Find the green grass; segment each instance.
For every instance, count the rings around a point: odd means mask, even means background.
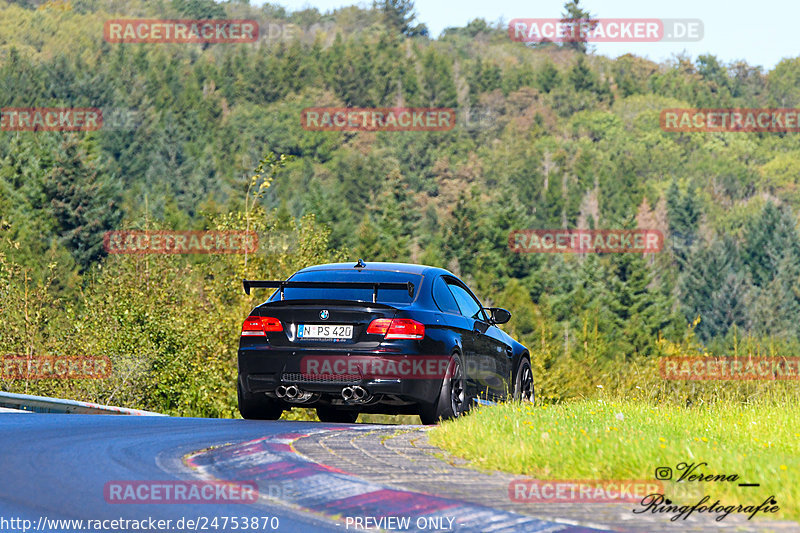
[[[773,401],[750,405],[723,402],[688,408],[637,401],[584,400],[555,405],[506,404],[478,409],[458,420],[444,423],[429,433],[430,442],[457,456],[470,460],[477,468],[515,473],[538,479],[583,480],[654,480],[656,467],[669,466],[675,473],[678,463],[709,463],[696,471],[705,474],[738,474],[736,482],[681,482],[679,494],[674,483],[664,483],[666,496],[679,503],[695,503],[705,494],[727,505],[757,505],[773,494],[781,508],[777,514],[756,516],[763,520],[765,516],[800,521],[800,406],[794,397],[781,402]],[[759,488],[739,487],[737,483],[761,483]]]

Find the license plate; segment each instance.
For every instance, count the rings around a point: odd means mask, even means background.
[[[336,340],[345,339],[352,339],[353,329],[353,325],[339,325],[327,324],[323,325],[311,324],[300,324],[298,328],[298,338],[305,339],[332,339]]]

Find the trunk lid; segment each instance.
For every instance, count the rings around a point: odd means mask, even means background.
[[[371,321],[381,318],[392,319],[396,314],[399,308],[385,304],[356,301],[330,300],[285,300],[265,303],[255,309],[259,316],[277,318],[283,326],[282,331],[267,332],[267,339],[270,345],[276,348],[290,348],[295,347],[307,350],[341,351],[366,350],[377,348],[383,340],[383,336],[366,332]],[[323,338],[330,336],[337,338]]]

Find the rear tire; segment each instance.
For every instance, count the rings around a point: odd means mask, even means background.
[[[524,356],[520,361],[516,374],[514,386],[514,400],[526,403],[533,403],[535,397],[534,392],[533,379],[531,367],[529,360]]]
[[[356,422],[359,413],[356,411],[342,410],[338,410],[332,407],[323,407],[321,406],[316,408],[317,416],[321,422],[332,423],[349,423],[351,424]]]
[[[446,420],[456,418],[462,415],[467,409],[464,374],[460,356],[457,354],[453,354],[447,373],[443,379],[441,389],[437,400],[431,405],[420,405],[419,415],[423,424],[428,425],[436,424],[440,420]]]
[[[263,394],[259,395],[246,392],[242,388],[241,384],[237,379],[237,387],[238,407],[240,413],[244,419],[253,420],[276,420],[280,418],[284,410],[279,403]]]

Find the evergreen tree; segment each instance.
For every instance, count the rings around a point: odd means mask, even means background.
[[[34,64],[18,50],[16,46],[11,46],[0,66],[0,102],[5,107],[18,107],[36,105],[38,96],[46,92],[46,80],[39,65]]]
[[[373,101],[380,106],[392,107],[409,101],[410,94],[416,93],[416,75],[415,70],[404,54],[402,39],[396,34],[382,33],[375,46],[375,58],[372,65],[373,71],[371,75],[374,79],[373,88]]]
[[[690,249],[697,238],[697,232],[701,212],[700,205],[695,193],[690,191],[682,194],[676,181],[673,180],[666,194],[667,213],[669,218],[669,226],[672,249],[680,269],[684,269]]]
[[[578,55],[576,62],[570,70],[568,75],[568,79],[572,86],[577,91],[585,91],[592,92],[596,90],[598,86],[596,76],[586,63],[585,55]]]
[[[46,265],[40,264],[51,244],[51,239],[56,226],[56,222],[49,211],[48,200],[42,190],[44,178],[52,166],[52,159],[58,145],[56,136],[43,133],[34,137],[25,137],[17,135],[11,138],[9,152],[0,163],[0,234],[0,250],[13,254],[17,261],[30,267],[35,270],[42,270]],[[19,249],[12,245],[15,241],[21,245]]]
[[[384,250],[381,244],[380,234],[377,227],[370,220],[368,215],[365,215],[357,230],[357,244],[355,248],[355,255],[359,258],[363,258],[366,262],[375,261],[379,261],[384,259]]]
[[[543,92],[548,93],[555,88],[561,85],[561,74],[552,62],[552,61],[547,60],[537,74],[536,80],[537,82],[537,87]]]
[[[652,277],[647,267],[645,259],[639,254],[625,253],[612,257],[612,272],[611,291],[609,309],[616,315],[625,348],[623,352],[629,355],[635,353],[649,355],[655,352],[655,341],[669,323],[669,319],[666,299],[657,291],[650,288]]]
[[[451,62],[448,57],[436,51],[435,47],[430,47],[422,54],[422,97],[424,105],[435,107],[456,107],[458,103]]]
[[[469,194],[462,190],[452,212],[452,219],[446,225],[444,241],[445,256],[449,260],[453,258],[457,259],[462,275],[474,273],[474,265],[480,250],[480,244],[482,240],[484,231],[482,221],[480,204],[477,191],[471,188]]]
[[[562,22],[568,23],[571,22],[577,24],[581,21],[589,24],[589,28],[593,29],[596,24],[592,19],[591,14],[587,11],[580,7],[580,0],[570,0],[564,4],[565,11],[562,15]],[[588,48],[586,38],[580,38],[580,35],[576,27],[575,31],[576,39],[565,42],[562,46],[569,49],[574,50],[582,54],[586,54]]]
[[[104,232],[116,229],[121,217],[118,202],[118,192],[110,179],[102,175],[91,145],[81,142],[77,136],[70,135],[66,138],[55,157],[53,166],[43,184],[43,189],[50,204],[50,210],[58,224],[56,231],[61,241],[73,254],[78,264],[85,269],[103,253],[102,246]]]
[[[419,35],[424,36],[428,36],[428,28],[423,24],[413,25],[416,15],[414,11],[414,4],[413,0],[375,0],[373,3],[373,9],[377,9],[381,11],[388,26],[393,28],[402,34],[409,36],[414,36]]]
[[[379,196],[375,210],[378,222],[377,227],[381,236],[382,257],[391,260],[407,261],[410,254],[410,247],[415,238],[415,232],[419,218],[408,189],[399,171],[392,169],[385,183],[384,189]]]
[[[732,326],[748,329],[750,321],[747,315],[747,309],[752,297],[751,291],[752,287],[750,275],[742,261],[738,245],[732,237],[726,235],[714,240],[708,248],[696,244],[693,248],[679,283],[679,301],[687,321],[692,323],[699,314],[701,321],[696,331],[701,339],[708,340],[716,336],[724,336]]]
[[[226,18],[226,13],[224,7],[213,0],[172,0],[172,6],[183,16],[195,19],[222,19]]]
[[[786,339],[800,336],[800,323],[797,319],[800,314],[800,264],[796,257],[785,255],[778,266],[776,275],[767,285],[753,289],[753,302],[750,313],[752,320],[754,333],[761,336]]]
[[[373,65],[373,51],[371,46],[361,40],[357,42],[351,39],[345,42],[338,33],[329,52],[330,60],[330,66],[328,72],[329,86],[344,102],[347,106],[358,107],[368,107],[375,106],[373,84],[376,80],[372,77]]]
[[[502,82],[502,75],[498,66],[494,64],[486,65],[481,58],[478,58],[471,70],[468,79],[470,86],[471,99],[477,100],[477,95],[481,93],[492,91],[500,87]]]
[[[742,253],[751,275],[753,282],[756,286],[766,286],[780,273],[779,265],[789,266],[800,260],[800,242],[794,220],[789,210],[782,211],[770,201],[764,207],[759,215],[751,220],[746,228]]]

